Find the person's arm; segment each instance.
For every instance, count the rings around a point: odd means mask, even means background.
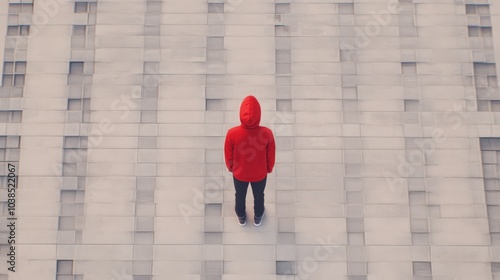
[[[268,173],[271,173],[274,167],[275,161],[275,150],[276,150],[274,137],[273,136],[272,131],[270,131],[270,137],[268,143],[266,147],[267,159],[267,169]]]
[[[227,167],[229,171],[230,172],[234,171],[233,170],[234,146],[234,145],[230,136],[229,132],[228,132],[225,139],[224,149],[225,161]]]

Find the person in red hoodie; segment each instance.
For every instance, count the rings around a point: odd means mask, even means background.
[[[264,192],[267,178],[267,174],[272,172],[275,162],[275,143],[272,131],[268,127],[260,126],[261,114],[261,108],[259,102],[255,97],[250,95],[243,100],[240,107],[240,117],[241,125],[231,128],[227,133],[224,146],[225,163],[229,171],[232,172],[235,190],[235,211],[238,217],[239,224],[243,227],[246,223],[246,196],[249,183],[251,184],[254,197],[254,226],[260,226],[265,212],[264,201]]]

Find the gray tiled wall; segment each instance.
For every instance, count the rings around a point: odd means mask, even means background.
[[[1,214],[6,217],[5,164],[13,163],[19,166],[17,250],[18,272],[6,271],[7,229],[0,229],[0,279],[117,280],[197,279],[212,280],[258,279],[342,279],[351,280],[404,279],[489,280],[500,279],[498,221],[498,153],[500,146],[498,79],[500,4],[494,1],[464,0],[419,1],[415,0],[377,1],[172,0],[0,1],[0,58],[2,65],[0,95],[0,118]],[[222,152],[226,130],[239,123],[238,112],[241,99],[250,93],[258,97],[263,108],[262,124],[273,129],[278,149],[276,166],[266,185],[266,217],[261,227],[252,226],[252,194],[247,199],[249,224],[239,227],[234,212],[234,193],[231,174],[226,171]]]

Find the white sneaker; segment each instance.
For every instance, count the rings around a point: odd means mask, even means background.
[[[240,226],[245,226],[246,224],[246,216],[240,217],[238,215],[238,222]]]
[[[263,218],[265,213],[265,209],[262,215],[263,216],[258,217],[254,217],[254,225],[256,226],[260,226],[262,223]]]

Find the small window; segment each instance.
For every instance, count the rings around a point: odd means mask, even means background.
[[[490,101],[482,100],[478,100],[477,103],[477,110],[480,111],[490,111]]]
[[[21,25],[20,28],[19,35],[22,36],[27,36],[29,35],[30,27],[29,25]]]
[[[84,62],[70,62],[70,65],[69,74],[75,75],[73,74],[83,74],[84,72]]]
[[[466,14],[469,15],[476,15],[477,13],[477,5],[471,4],[467,4],[466,7]]]
[[[466,14],[469,15],[490,15],[490,8],[488,4],[467,4],[466,7]]]
[[[7,31],[7,36],[28,36],[30,28],[29,25],[16,25],[14,26],[8,26]]]
[[[19,26],[8,26],[7,31],[7,36],[18,36],[19,34]]]
[[[57,273],[58,275],[63,274],[68,275],[73,274],[73,261],[71,260],[58,260],[57,263]]]
[[[491,111],[496,112],[500,112],[500,101],[498,100],[491,100],[490,103]]]
[[[90,112],[88,111],[84,111],[82,115],[82,122],[85,123],[89,123],[91,119],[90,116],[91,118]]]
[[[25,85],[25,75],[15,75],[14,78],[14,86],[17,87],[21,87]]]
[[[24,61],[20,61],[15,63],[15,74],[26,74],[26,62]]]
[[[3,68],[4,74],[26,74],[26,62],[24,61],[15,62],[7,61],[8,62],[4,62],[4,70]]]
[[[88,13],[88,9],[89,3],[87,2],[76,2],[75,5],[74,12],[77,13]]]
[[[423,277],[428,276],[432,276],[432,271],[431,262],[413,262],[413,272],[414,276],[421,276]]]
[[[480,31],[480,27],[476,26],[468,26],[468,36],[471,37],[480,37],[481,32]]]
[[[224,103],[222,99],[207,99],[206,102],[206,110],[209,111],[220,111],[224,109]]]
[[[10,114],[10,112],[8,111],[0,111],[0,122],[5,123],[9,122]],[[4,157],[4,155],[0,156],[0,161],[2,161]],[[1,148],[0,153],[5,152],[5,150]]]
[[[66,136],[64,139],[64,148],[79,148],[80,146],[80,137],[74,136]]]
[[[477,13],[480,15],[490,15],[490,9],[489,5],[485,4],[487,5],[477,5]]]
[[[89,112],[90,112],[91,103],[91,99],[89,98],[85,98],[81,101],[83,101],[82,106],[82,111]]]
[[[73,36],[85,36],[86,34],[86,26],[84,25],[74,25],[73,28]]]
[[[290,13],[290,3],[275,3],[275,13],[278,14],[285,14]]]
[[[68,99],[68,103],[67,108],[68,111],[81,111],[81,99]]]
[[[5,87],[12,87],[13,81],[13,75],[4,74],[2,80],[2,86]]]
[[[224,3],[209,3],[208,6],[208,12],[211,13],[223,13],[224,11]]]
[[[20,136],[7,136],[6,141],[6,148],[19,148],[20,142]]]
[[[492,28],[490,27],[481,27],[481,36],[484,37],[491,37],[493,36],[492,32]]]
[[[10,122],[16,123],[20,123],[22,119],[22,111],[13,111],[12,110],[10,118],[11,116]]]
[[[33,12],[33,4],[31,3],[23,3],[22,6],[22,13],[28,14],[32,14]]]
[[[404,75],[408,75],[417,74],[417,67],[415,62],[402,62],[401,64],[402,74]]]
[[[5,123],[9,122],[12,123],[20,123],[21,121],[22,115],[22,111],[0,111],[0,121],[4,122]],[[0,161],[2,157],[0,155]],[[1,151],[0,149],[0,153],[1,155]],[[14,156],[13,154],[11,157]]]
[[[31,3],[12,3],[10,4],[9,5],[9,14],[21,14],[19,13],[32,14],[33,12],[33,4]]]
[[[4,74],[13,74],[14,72],[14,62],[5,62],[4,64],[4,68],[3,70]]]
[[[18,3],[13,3],[9,4],[9,13],[12,14],[18,14],[22,12],[22,4]]]
[[[405,112],[418,112],[420,107],[419,100],[404,100],[404,108]]]
[[[97,3],[93,2],[95,3],[89,3],[89,13],[95,14],[96,12],[97,14]]]

